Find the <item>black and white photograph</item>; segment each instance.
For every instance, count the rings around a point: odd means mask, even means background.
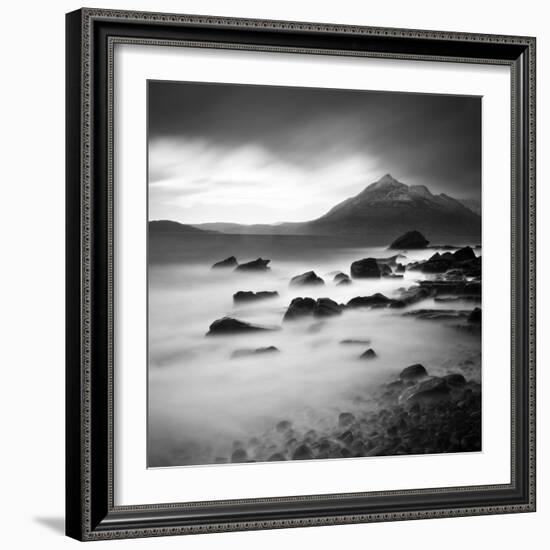
[[[481,451],[482,308],[481,131],[482,97],[379,91],[149,80],[147,84],[148,130],[148,461],[149,468],[234,463],[337,459]]]

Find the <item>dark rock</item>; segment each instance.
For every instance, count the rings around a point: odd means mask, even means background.
[[[404,385],[403,380],[396,380],[391,382],[390,381],[387,385],[387,388],[391,390],[398,390],[402,389]]]
[[[231,354],[231,358],[237,358],[253,356],[261,354],[267,354],[281,351],[277,347],[273,346],[268,346],[270,347],[265,347],[253,349],[244,349],[236,350]]]
[[[466,383],[466,381],[463,375],[459,373],[452,373],[443,377],[443,378],[449,386],[454,387],[463,387]]]
[[[387,264],[379,264],[380,272],[381,276],[385,277],[390,276],[392,275],[392,271],[391,267]]]
[[[344,412],[339,414],[338,421],[338,425],[341,427],[346,427],[354,423],[356,419],[355,420],[355,416],[351,413],[347,412]]]
[[[299,297],[292,300],[284,316],[283,321],[294,320],[306,316],[312,315],[316,317],[327,317],[342,314],[342,307],[331,299],[327,298],[320,298],[316,300],[308,297],[304,298]]]
[[[419,382],[413,386],[406,389],[399,398],[399,402],[405,404],[410,404],[418,402],[425,403],[433,403],[439,401],[449,399],[450,390],[444,378],[434,377]]]
[[[206,336],[219,335],[225,335],[241,333],[278,330],[278,327],[268,327],[256,325],[228,317],[224,317],[215,321],[210,325],[209,330]]]
[[[312,315],[316,307],[317,303],[313,298],[305,297],[306,298],[297,297],[292,300],[285,314],[283,319],[284,321],[296,319],[305,316]]]
[[[474,250],[471,247],[467,246],[465,247],[460,249],[456,251],[453,255],[455,260],[458,261],[462,261],[475,259],[476,257]]]
[[[448,253],[441,255],[438,253],[436,253],[425,262],[421,266],[420,270],[424,273],[443,273],[449,269],[454,266],[455,261],[452,254]]]
[[[309,443],[313,443],[316,441],[317,437],[317,432],[314,430],[312,429],[307,431],[304,435],[304,440]]]
[[[298,440],[294,437],[287,437],[287,439],[285,443],[285,448],[288,450],[292,450],[296,448],[298,444]]]
[[[233,295],[233,300],[235,303],[250,302],[277,297],[279,295],[277,291],[261,291],[257,292],[247,291],[239,291]]]
[[[392,301],[393,300],[380,293],[375,294],[370,296],[358,297],[352,298],[345,306],[349,308],[366,307],[385,307],[391,304]]]
[[[282,461],[286,460],[285,456],[283,454],[279,453],[273,453],[268,459],[268,461]]]
[[[451,269],[445,272],[444,275],[444,280],[451,281],[463,281],[465,280],[465,276],[463,271],[464,270],[455,268],[456,269]]]
[[[306,444],[301,444],[295,449],[293,454],[292,457],[293,460],[303,460],[312,459],[313,457],[312,451],[311,451],[310,447]]]
[[[481,308],[477,307],[471,311],[471,312],[468,317],[468,322],[473,323],[481,323],[482,312]]]
[[[387,428],[387,433],[390,437],[394,437],[397,435],[398,431],[398,429],[396,425],[393,425]]]
[[[405,266],[401,263],[397,263],[395,269],[396,273],[404,273],[405,271]]]
[[[415,380],[429,376],[424,366],[420,364],[415,364],[410,366],[409,366],[402,370],[399,376],[400,379],[405,381],[410,380]]]
[[[338,439],[347,445],[351,445],[354,439],[353,433],[349,430],[347,430],[338,436]]]
[[[355,439],[352,444],[350,448],[356,457],[363,456],[367,449],[363,441],[359,439]]]
[[[349,276],[341,271],[334,276],[333,281],[336,282],[343,280],[348,280],[349,278]]]
[[[411,262],[406,265],[406,269],[409,271],[420,271],[421,268],[424,262],[418,261],[413,261],[415,262]]]
[[[348,285],[352,284],[352,280],[348,278],[347,279],[343,279],[337,282],[336,285],[337,286],[341,286]]]
[[[478,256],[460,261],[455,261],[455,267],[460,268],[465,276],[473,278],[477,277],[481,277],[482,271],[482,257]]]
[[[377,355],[372,348],[370,348],[360,355],[361,360],[362,359],[373,359],[377,357]]]
[[[375,258],[375,259],[379,266],[383,265],[387,265],[391,267],[394,267],[398,265],[397,259],[405,258],[407,257],[401,254],[397,254],[392,256],[384,258]]]
[[[281,420],[276,426],[276,428],[277,432],[282,433],[288,431],[291,427],[292,425],[290,421],[286,420]]]
[[[265,260],[261,258],[256,259],[256,260],[241,264],[236,267],[236,270],[243,271],[265,271],[270,269],[268,266],[271,260]]]
[[[323,279],[317,276],[314,271],[310,271],[294,277],[290,280],[290,286],[318,285],[323,285],[324,283]]]
[[[223,268],[229,268],[234,267],[238,265],[237,259],[233,256],[231,256],[221,261],[217,262],[212,265],[212,269]]]
[[[436,302],[447,303],[456,302],[462,299],[462,297],[456,296],[450,296],[448,297],[435,297],[434,300]]]
[[[358,339],[345,339],[340,341],[340,344],[346,344],[344,345],[351,344],[364,345],[368,345],[370,344],[370,340],[364,339],[366,340]]]
[[[395,240],[389,247],[391,249],[421,249],[426,248],[429,243],[425,238],[419,231],[415,230],[408,232]]]
[[[380,268],[375,258],[365,258],[367,259],[358,260],[352,263],[350,269],[351,277],[356,278],[380,278],[381,274]]]
[[[239,448],[234,451],[231,456],[231,462],[245,462],[248,460],[248,456],[246,450]]]
[[[316,317],[326,317],[330,316],[339,315],[342,313],[342,307],[334,301],[328,298],[319,298],[316,302],[316,306],[312,314]]]
[[[419,283],[422,288],[428,291],[435,296],[462,295],[468,295],[472,296],[481,294],[481,281],[430,281],[426,280]]]
[[[400,295],[398,299],[390,301],[389,307],[394,308],[400,308],[408,306],[418,302],[429,297],[432,293],[430,289],[419,286],[411,287],[406,290],[402,290]]]
[[[403,314],[405,316],[412,316],[421,320],[433,320],[437,321],[446,320],[459,320],[464,318],[468,315],[468,311],[464,310],[440,309],[416,309],[418,310],[409,311]]]

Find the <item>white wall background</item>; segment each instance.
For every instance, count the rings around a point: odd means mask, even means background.
[[[63,537],[64,489],[64,44],[64,13],[82,6],[78,1],[61,0],[55,3],[32,1],[2,6],[0,113],[1,148],[0,235],[3,260],[0,269],[1,377],[0,390],[0,509],[2,546],[11,549],[39,547],[45,549],[74,547],[79,543]],[[107,0],[85,3],[89,6],[207,14],[475,32],[534,35],[538,38],[539,268],[539,431],[538,513],[530,514],[331,527],[100,543],[114,547],[214,549],[233,545],[243,548],[300,548],[331,549],[344,545],[377,548],[463,549],[465,545],[483,549],[486,545],[503,550],[530,544],[541,549],[550,517],[550,482],[543,465],[549,457],[550,435],[547,428],[550,418],[550,406],[543,401],[550,378],[544,371],[550,358],[548,347],[544,348],[549,294],[542,282],[549,276],[548,255],[543,255],[550,222],[543,214],[550,204],[547,182],[550,172],[544,153],[548,148],[550,110],[545,100],[549,96],[550,19],[546,2],[539,0],[494,1],[462,0],[459,4],[427,0],[380,2],[282,0],[261,2],[249,0],[148,0]]]

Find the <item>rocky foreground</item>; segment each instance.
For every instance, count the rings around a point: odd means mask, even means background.
[[[269,430],[246,441],[235,441],[227,456],[218,456],[215,462],[240,462],[273,461],[420,454],[471,452],[481,450],[481,387],[479,383],[467,379],[459,372],[440,377],[431,376],[422,365],[416,364],[405,368],[397,379],[389,381],[373,391],[371,396],[356,397],[358,407],[352,412],[340,412],[321,430],[301,430],[293,425],[290,420],[282,419]]]
[[[479,383],[479,363],[467,359],[460,371],[433,377],[420,363],[404,368],[398,377],[370,390],[369,395],[355,395],[353,410],[336,412],[323,423],[321,428],[303,430],[289,419],[282,418],[264,433],[253,435],[248,441],[235,441],[225,455],[216,457],[215,462],[243,462],[443,453],[481,451],[481,387]],[[431,277],[416,282],[415,286],[398,289],[397,296],[389,297],[379,293],[351,298],[347,303],[339,303],[329,298],[294,297],[283,314],[282,324],[309,317],[324,319],[339,316],[348,310],[382,308],[406,310],[398,314],[427,322],[441,322],[464,331],[480,334],[482,309],[474,304],[481,302],[481,256],[477,256],[471,247],[447,247],[448,252],[434,254],[426,260],[406,264],[400,262],[406,257],[400,254],[385,258],[365,258],[353,262],[348,273],[339,272],[331,273],[333,285],[352,284],[352,279],[402,277],[405,271],[418,271]],[[224,316],[210,324],[207,336],[277,330],[281,327],[261,326]],[[389,248],[401,250],[427,248],[429,243],[418,231],[412,231],[395,240]],[[260,259],[240,265],[233,256],[214,264],[213,268],[223,267],[238,270],[267,271],[269,260]],[[437,302],[473,302],[472,309],[445,309],[409,308],[429,298]],[[326,282],[312,270],[291,278],[290,287],[322,286]],[[276,291],[238,291],[233,298],[236,303],[258,301],[278,296]],[[232,358],[284,352],[273,346],[263,348],[234,351]],[[365,349],[370,341],[342,340],[341,344],[364,344],[365,348],[358,360],[377,361],[376,349]]]

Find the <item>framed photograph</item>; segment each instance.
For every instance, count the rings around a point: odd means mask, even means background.
[[[67,14],[67,536],[92,540],[535,511],[535,38],[89,9]]]

